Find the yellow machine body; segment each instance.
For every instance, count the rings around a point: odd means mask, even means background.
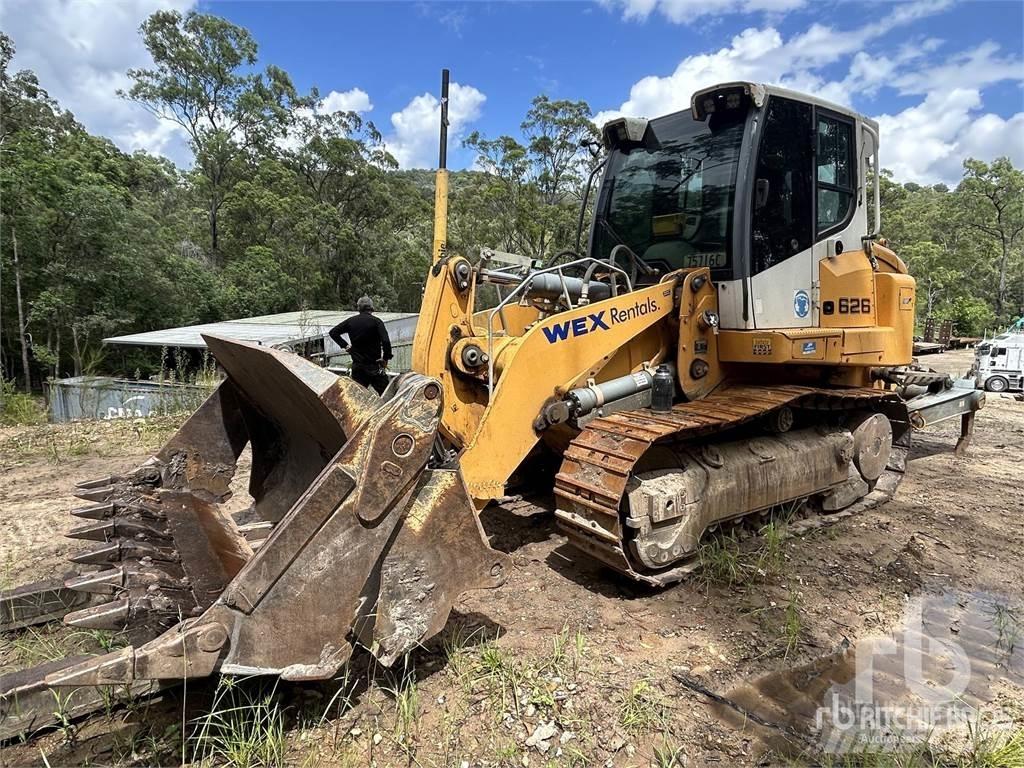
[[[653,285],[545,318],[534,308],[520,308],[507,329],[496,314],[490,321],[495,329],[488,340],[488,311],[474,312],[474,290],[460,290],[455,270],[462,257],[441,263],[428,282],[414,347],[414,365],[443,383],[446,406],[441,419],[441,431],[461,448],[460,462],[470,493],[478,507],[505,494],[505,484],[542,437],[534,422],[545,403],[591,381],[602,382],[669,361],[675,362],[682,392],[692,401],[705,396],[724,380],[823,383],[838,386],[871,386],[873,368],[904,365],[911,361],[915,283],[901,263],[893,262],[901,271],[874,270],[864,251],[846,252],[827,265],[829,277],[822,280],[821,301],[859,293],[871,298],[871,325],[721,331],[700,325],[701,313],[717,311],[714,288],[707,269],[674,272]],[[495,380],[490,388],[486,377],[462,371],[460,352],[469,343],[491,350]],[[706,360],[710,371],[698,380],[689,374],[693,360]],[[689,287],[698,274],[706,280],[698,296]],[[807,342],[818,342],[812,356],[803,353]],[[567,332],[550,341],[553,327]]]

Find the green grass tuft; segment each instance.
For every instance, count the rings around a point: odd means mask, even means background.
[[[0,379],[0,400],[2,404],[0,411],[0,426],[33,426],[47,423],[47,414],[41,399],[32,395],[16,391],[14,383]]]
[[[639,680],[620,698],[619,719],[622,726],[632,733],[639,734],[650,732],[662,728],[669,717],[663,698],[655,691],[647,680]]]
[[[231,766],[235,768],[267,768],[284,764],[286,751],[285,717],[277,693],[276,680],[272,686],[260,679],[221,677],[209,712],[193,722],[194,730],[188,741],[192,760],[204,764]]]

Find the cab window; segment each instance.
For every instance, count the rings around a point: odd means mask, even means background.
[[[745,123],[745,113],[716,113],[704,121],[695,121],[688,111],[650,121],[644,145],[613,151],[609,159],[595,223],[594,240],[600,258],[607,258],[618,243],[627,244],[641,259],[663,273],[680,268],[710,267],[717,280],[731,276],[730,258],[734,192]]]
[[[855,192],[853,124],[849,122],[826,114],[818,114],[816,135],[817,229],[819,236],[845,225],[852,214]]]

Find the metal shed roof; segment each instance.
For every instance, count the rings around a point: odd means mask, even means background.
[[[306,310],[261,316],[118,336],[103,339],[105,344],[191,348],[203,349],[207,346],[200,335],[204,333],[270,346],[287,345],[322,337],[335,325],[357,313],[351,311]],[[375,314],[385,323],[417,316],[412,313],[396,313],[380,312]]]

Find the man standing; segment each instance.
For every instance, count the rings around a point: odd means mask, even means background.
[[[389,335],[382,321],[373,314],[373,302],[368,296],[364,296],[357,301],[358,314],[343,321],[329,331],[329,335],[342,349],[349,352],[352,362],[351,374],[353,379],[365,387],[372,387],[378,394],[382,394],[388,383],[386,372],[388,361],[393,357]],[[351,343],[344,341],[343,334],[347,334]]]

